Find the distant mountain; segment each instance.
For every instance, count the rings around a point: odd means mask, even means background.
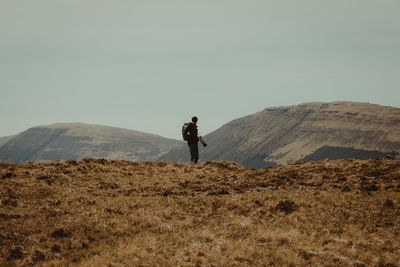
[[[126,129],[103,126],[78,123],[67,123],[63,124],[56,124],[31,128],[19,134],[0,147],[0,161],[11,162],[42,161],[56,160],[81,159],[89,157],[113,159],[121,159],[135,161],[151,161],[158,158],[173,148],[182,145],[181,141],[166,138],[156,135]]]
[[[0,147],[9,141],[16,136],[6,136],[4,137],[0,137]]]
[[[204,137],[209,147],[200,151],[200,159],[205,160],[229,160],[234,161],[246,167],[253,167],[258,168],[275,165],[279,165],[304,160],[315,160],[345,158],[367,158],[383,156],[385,152],[400,152],[400,108],[376,105],[367,103],[347,102],[334,102],[332,103],[307,103],[296,106],[274,107],[268,108],[260,112],[230,122]],[[167,154],[161,157],[162,160],[171,161],[188,161],[188,147],[184,145],[178,148],[173,149]]]

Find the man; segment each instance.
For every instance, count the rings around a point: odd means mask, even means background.
[[[197,163],[199,158],[198,144],[199,140],[203,145],[205,147],[208,145],[206,144],[201,136],[198,136],[198,132],[197,125],[198,119],[196,116],[192,117],[192,122],[190,122],[184,131],[184,135],[188,137],[184,140],[187,140],[190,151],[191,157],[191,162],[196,163]]]

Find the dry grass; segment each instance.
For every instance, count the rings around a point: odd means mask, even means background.
[[[230,162],[207,162],[199,165],[166,163],[162,162],[144,163],[90,159],[60,162],[15,164],[0,164],[0,266],[40,265],[47,266],[69,265],[92,266],[304,266],[396,266],[400,261],[400,157],[389,159],[377,159],[365,161],[344,160],[301,163],[259,170],[245,169]]]

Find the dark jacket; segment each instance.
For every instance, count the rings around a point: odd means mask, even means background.
[[[198,132],[197,125],[192,122],[190,122],[189,125],[186,130],[187,131],[189,135],[188,142],[190,144],[195,144],[199,141],[198,136]]]

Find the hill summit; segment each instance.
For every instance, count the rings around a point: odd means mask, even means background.
[[[205,137],[209,147],[201,151],[201,160],[226,160],[233,161],[247,167],[262,167],[280,165],[303,160],[315,160],[345,158],[352,158],[365,159],[383,156],[387,152],[400,152],[400,109],[397,108],[366,103],[348,102],[340,102],[326,103],[315,102],[292,106],[272,107],[251,115],[231,121]],[[161,159],[168,161],[187,161],[187,147],[179,147],[172,150]]]
[[[166,153],[172,148],[179,146],[182,142],[175,140],[166,138],[156,135],[126,129],[97,125],[78,123],[64,123],[45,126],[40,126],[31,128],[19,134],[0,147],[0,161],[13,162],[38,161],[63,160],[77,160],[89,157],[115,159],[121,159],[135,161],[144,161],[154,160]]]

